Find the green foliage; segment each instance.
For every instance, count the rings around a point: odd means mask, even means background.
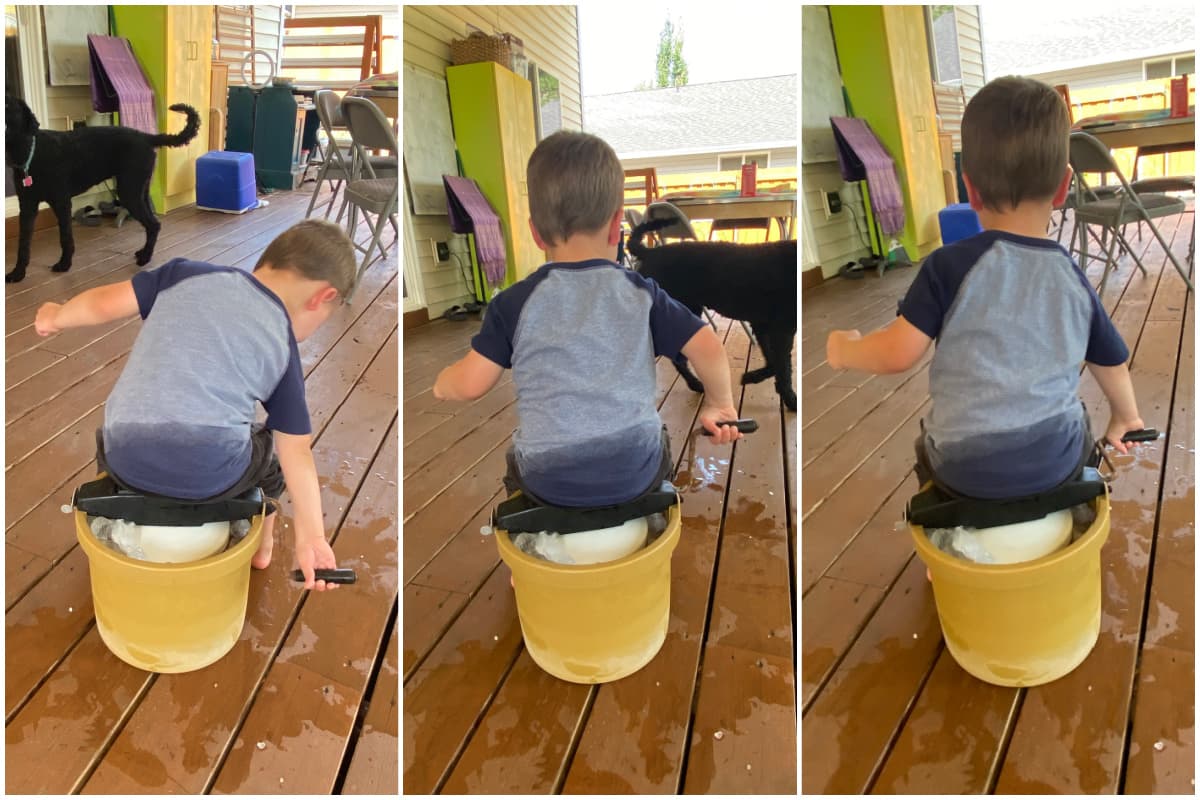
[[[655,87],[660,88],[685,86],[688,82],[688,68],[682,52],[684,42],[682,26],[677,29],[668,16],[660,35],[660,39],[656,56],[656,68]]]

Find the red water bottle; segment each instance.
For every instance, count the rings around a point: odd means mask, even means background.
[[[756,176],[757,164],[753,162],[742,165],[741,172],[741,188],[740,195],[744,197],[751,197],[756,195]]]

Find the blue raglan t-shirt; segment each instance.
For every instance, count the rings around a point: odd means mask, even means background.
[[[953,490],[980,498],[1019,497],[1039,492],[1063,482],[1078,465],[1084,442],[1084,420],[1078,392],[1080,370],[1084,361],[1105,367],[1125,363],[1130,353],[1081,270],[1057,242],[990,230],[938,249],[927,257],[899,307],[899,314],[937,343],[930,370],[931,411],[924,420],[926,450],[934,473]]]
[[[103,429],[105,458],[120,479],[143,491],[184,499],[201,499],[218,495],[235,484],[250,466],[251,428],[259,402],[266,408],[266,428],[300,436],[311,432],[299,350],[282,300],[249,273],[242,270],[175,258],[158,268],[137,274],[131,279],[143,325],[122,372],[106,403]]]
[[[500,366],[512,369],[517,398],[519,425],[512,440],[522,479],[534,494],[552,504],[579,507],[610,505],[631,499],[649,487],[661,463],[661,423],[656,406],[655,356],[674,357],[704,323],[650,280],[605,259],[568,263],[549,263],[499,294],[488,306],[480,331],[472,340],[472,349]]]

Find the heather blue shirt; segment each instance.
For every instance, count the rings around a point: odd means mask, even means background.
[[[159,268],[134,275],[132,283],[144,323],[123,370],[106,403],[103,433],[106,461],[123,481],[142,490],[185,500],[214,497],[234,485],[250,466],[251,428],[259,401],[266,408],[268,429],[299,435],[311,433],[300,358],[286,310],[279,298],[246,271],[176,258]]]
[[[512,440],[522,480],[535,495],[552,504],[568,506],[602,506],[628,501],[648,488],[662,462],[661,423],[656,406],[655,356],[674,357],[704,323],[650,280],[611,261],[597,259],[574,263],[549,263],[498,295],[489,305],[479,333],[472,340],[472,349],[502,367],[512,368],[520,422]]]
[[[984,498],[1016,497],[1039,492],[1063,482],[1079,464],[1084,442],[1083,415],[1078,395],[1079,374],[1083,361],[1107,367],[1124,363],[1130,353],[1083,273],[1057,242],[996,231],[986,231],[930,253],[899,306],[899,314],[938,343],[930,369],[931,411],[924,420],[926,449],[934,472],[949,487],[964,494]]]

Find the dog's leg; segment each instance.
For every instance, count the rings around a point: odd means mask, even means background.
[[[776,320],[771,324],[770,337],[772,344],[770,362],[774,366],[776,388],[786,408],[793,412],[797,410],[797,398],[792,384],[793,380],[792,358],[795,335],[795,320]]]
[[[65,272],[70,269],[73,257],[74,249],[70,198],[68,196],[63,199],[56,199],[52,207],[58,221],[60,240],[61,255],[59,261],[50,268],[55,272]]]
[[[151,209],[151,204],[149,196],[149,176],[146,182],[135,186],[126,184],[123,189],[122,182],[118,179],[118,193],[126,205],[131,217],[138,221],[146,229],[146,239],[144,247],[135,253],[137,265],[144,266],[151,260],[159,231],[161,226]]]
[[[702,383],[693,373],[688,365],[686,357],[681,352],[673,359],[673,363],[682,377],[689,389],[700,394],[704,392],[704,387]]]
[[[15,283],[24,279],[30,258],[31,241],[38,207],[38,201],[26,201],[22,197],[19,201],[19,237],[15,267],[5,277],[6,283]]]
[[[742,385],[759,383],[775,374],[771,347],[772,338],[769,326],[751,323],[753,333],[766,362],[765,366],[745,372],[741,380]]]

